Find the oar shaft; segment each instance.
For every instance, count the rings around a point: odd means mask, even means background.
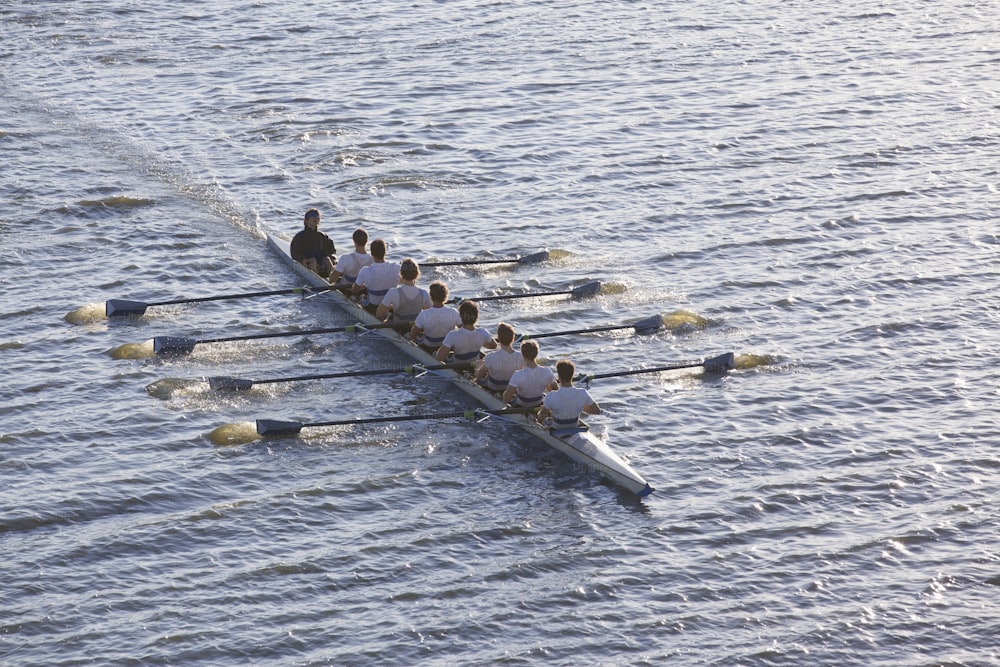
[[[154,306],[171,305],[187,303],[196,303],[223,300],[258,297],[301,293],[310,288],[297,287],[278,290],[274,290],[225,295],[218,295],[206,297],[177,299],[164,301],[147,303],[146,306]],[[323,288],[318,288],[310,291],[327,291]]]
[[[242,341],[260,339],[299,336],[318,334],[337,333],[351,330],[353,325],[327,328],[292,331],[276,332],[272,332],[264,334],[258,334],[216,338],[212,339],[200,339],[195,342],[199,344],[216,343]]]
[[[520,257],[503,259],[499,258],[489,259],[467,260],[453,260],[447,261],[425,262],[421,263],[421,267],[438,267],[449,266],[480,265],[518,263],[524,264],[541,262],[546,260],[550,257],[548,251],[540,251]]]
[[[490,295],[475,297],[471,299],[464,299],[460,298],[452,301],[458,302],[471,300],[479,302],[484,301],[502,300],[524,298],[539,297],[572,294],[573,290],[562,290],[558,291],[521,293],[509,294]]]
[[[610,325],[600,327],[554,332],[535,334],[526,334],[524,337],[525,340],[580,334],[604,332],[618,330],[635,328],[634,325]]]
[[[630,370],[591,375],[581,375],[577,379],[589,382],[594,379],[625,376],[638,374],[677,370],[689,368],[704,367],[707,373],[725,372],[736,368],[735,355],[732,351],[698,362],[684,362],[671,365]]]
[[[590,381],[596,379],[627,376],[640,374],[660,372],[700,367],[704,366],[704,362],[687,362],[679,364],[645,368],[599,374],[589,374],[580,376],[580,380]]]
[[[599,293],[601,289],[601,283],[598,281],[592,281],[572,289],[544,292],[534,292],[491,295],[476,297],[469,299],[458,297],[450,300],[449,303],[460,303],[464,301],[477,301],[475,302],[498,300],[552,296],[559,295],[571,295],[576,298],[581,298],[593,296]]]
[[[492,259],[470,260],[456,260],[446,261],[424,262],[419,265],[422,267],[436,267],[453,266],[476,265],[501,264],[508,263],[517,263],[521,260],[517,258],[509,259]]]
[[[450,369],[455,370],[464,370],[472,368],[472,363],[462,363],[441,364],[422,366],[411,366],[387,369],[369,369],[357,371],[350,371],[331,373],[306,375],[258,380],[254,380],[253,384],[281,383],[325,379],[332,379],[408,373],[420,371],[430,371]]]
[[[209,339],[200,339],[194,342],[200,344],[230,342],[283,337],[300,336],[347,332],[352,332],[360,330],[390,328],[394,326],[398,326],[401,322],[387,322],[368,325],[357,324],[327,328],[310,329],[294,331],[276,332]]]
[[[403,415],[317,422],[310,423],[290,422],[285,422],[274,420],[257,420],[256,429],[259,435],[289,435],[296,434],[304,428],[338,426],[350,426],[367,424],[457,418],[473,419],[478,415],[494,415],[523,414],[527,412],[533,412],[535,408],[506,408],[493,410],[469,410],[458,412],[450,412],[427,414]]]

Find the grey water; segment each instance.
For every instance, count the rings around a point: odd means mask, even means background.
[[[1000,12],[996,2],[950,0],[902,3],[549,1],[109,3],[92,1],[7,3],[0,12],[0,665],[1000,665],[1000,478],[998,242]],[[342,253],[358,225],[388,241],[392,257],[425,260],[512,257],[547,248],[553,259],[535,266],[426,268],[420,281],[445,280],[456,295],[559,290],[597,279],[605,286],[595,299],[537,298],[483,303],[483,325],[506,321],[528,334],[621,324],[660,313],[664,330],[640,337],[624,330],[544,339],[545,363],[570,357],[584,373],[604,373],[736,353],[738,368],[722,376],[683,371],[596,379],[589,388],[604,410],[590,425],[657,489],[642,502],[504,422],[449,419],[303,431],[303,435],[222,447],[208,436],[219,425],[270,418],[318,421],[466,409],[469,399],[442,381],[405,375],[262,385],[240,395],[207,391],[208,376],[264,378],[406,365],[403,354],[366,335],[318,335],[201,346],[180,359],[120,354],[122,347],[166,334],[210,338],[349,324],[323,297],[282,296],[153,307],[143,317],[110,321],[102,315],[106,299],[170,300],[295,287],[298,278],[265,247],[265,234],[292,235],[313,205]]]

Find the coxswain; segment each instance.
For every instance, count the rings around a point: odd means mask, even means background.
[[[320,213],[317,208],[310,208],[304,215],[304,229],[295,234],[290,244],[290,253],[291,257],[313,272],[325,278],[329,275],[333,269],[336,259],[334,242],[324,233],[319,231]]]

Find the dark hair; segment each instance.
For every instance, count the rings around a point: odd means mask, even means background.
[[[355,244],[363,246],[367,244],[368,240],[368,235],[365,229],[361,228],[357,228],[353,233],[352,239]]]
[[[429,286],[428,291],[433,302],[443,302],[447,300],[449,292],[446,284],[440,281],[434,281]]]
[[[380,259],[384,259],[387,251],[387,244],[382,238],[373,240],[370,247],[370,254],[374,257]]]
[[[311,218],[315,217],[318,222],[321,216],[319,210],[315,208],[309,208],[305,213],[304,218],[304,222],[309,220]]]
[[[508,345],[513,342],[515,333],[513,327],[507,323],[501,322],[497,328],[497,340],[502,344]]]
[[[564,359],[557,362],[556,367],[557,374],[560,382],[567,383],[573,380],[575,372],[575,366],[572,361]]]
[[[524,359],[533,360],[539,355],[539,347],[538,343],[532,340],[525,340],[521,346],[521,352]]]
[[[420,274],[419,267],[416,262],[416,261],[410,258],[405,258],[400,266],[400,275],[402,279],[409,280],[416,280]]]
[[[479,311],[478,304],[474,301],[463,301],[459,307],[459,313],[463,324],[475,324],[478,319]]]

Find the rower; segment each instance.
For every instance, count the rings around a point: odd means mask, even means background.
[[[448,333],[436,353],[436,358],[443,363],[448,360],[449,355],[453,354],[455,362],[467,362],[471,363],[477,361],[483,347],[493,350],[499,346],[487,329],[477,326],[479,310],[476,301],[463,301],[459,307],[459,313],[462,323],[461,327]]]
[[[352,238],[354,245],[354,251],[343,255],[339,258],[336,266],[328,278],[329,282],[334,285],[343,278],[343,284],[349,286],[355,284],[359,271],[365,266],[373,264],[373,258],[367,252],[368,235],[365,229],[359,227],[353,233]]]
[[[478,383],[486,389],[496,394],[502,393],[506,388],[513,373],[524,366],[524,359],[521,353],[513,349],[514,333],[513,327],[506,323],[502,322],[498,325],[496,339],[499,344],[499,348],[486,354],[476,368],[475,377]]]
[[[365,289],[367,294],[362,303],[366,309],[374,315],[388,290],[398,284],[400,264],[386,261],[387,243],[382,239],[375,239],[370,246],[370,251],[373,261],[371,265],[361,268],[351,290],[355,294],[359,294]]]
[[[563,359],[556,364],[556,370],[559,382],[559,388],[555,391],[548,393],[543,400],[543,404],[538,416],[541,421],[550,420],[550,427],[554,430],[571,429],[579,427],[581,413],[594,415],[602,413],[600,407],[586,389],[573,386],[573,379],[575,372],[575,367],[572,361]]]
[[[549,367],[539,365],[536,360],[539,353],[539,344],[533,340],[527,340],[522,342],[520,350],[523,359],[524,367],[513,373],[503,394],[504,402],[514,407],[535,407],[541,405],[546,392],[558,389],[558,383],[554,372]]]
[[[400,265],[399,278],[399,285],[389,289],[376,311],[376,317],[384,322],[390,319],[401,322],[401,334],[409,331],[418,314],[423,310],[431,307],[432,303],[427,290],[416,286],[415,282],[420,274],[419,267],[416,261],[407,257]]]
[[[429,286],[428,291],[432,304],[431,308],[424,309],[417,315],[408,337],[420,346],[424,351],[434,354],[440,346],[447,334],[462,325],[461,317],[457,309],[446,305],[449,295],[449,291],[445,283],[438,281],[434,281]]]

